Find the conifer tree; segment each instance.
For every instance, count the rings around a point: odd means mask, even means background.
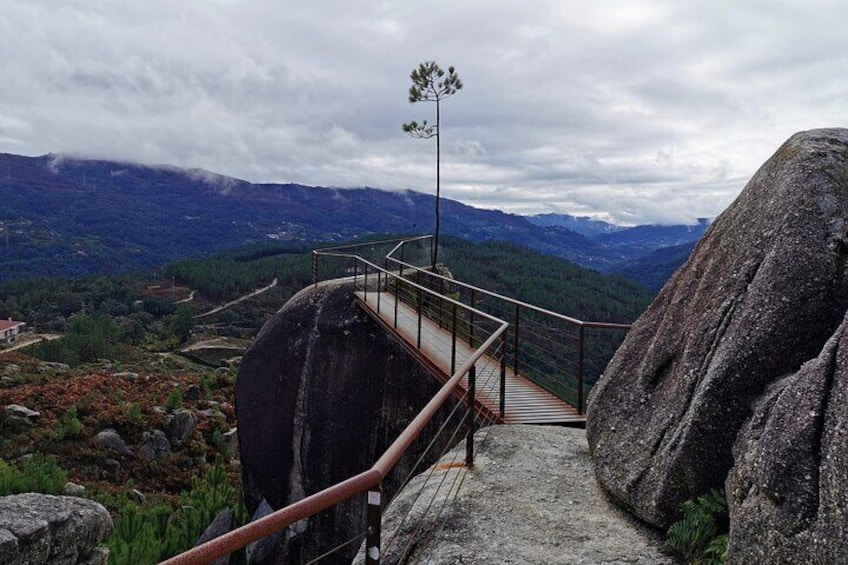
[[[464,87],[453,66],[449,67],[446,74],[434,60],[420,64],[418,68],[412,71],[410,77],[412,82],[408,98],[410,103],[425,102],[436,102],[436,121],[434,125],[430,124],[425,120],[420,123],[413,121],[403,124],[402,129],[412,137],[420,139],[436,138],[436,192],[435,225],[431,267],[435,268],[437,262],[440,230],[440,104],[442,100],[451,96]]]

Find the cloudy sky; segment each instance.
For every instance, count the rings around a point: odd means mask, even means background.
[[[50,152],[206,169],[256,182],[292,182],[326,186],[434,190],[435,142],[410,139],[399,127],[405,121],[434,117],[433,104],[407,102],[410,70],[426,59],[456,67],[466,87],[442,105],[442,189],[445,196],[476,206],[522,213],[557,212],[596,216],[622,223],[679,222],[717,214],[731,202],[757,167],[793,132],[848,124],[848,4],[842,0],[688,0],[684,1],[626,0],[573,1],[557,0],[305,0],[3,0],[0,16],[0,151],[36,156]]]

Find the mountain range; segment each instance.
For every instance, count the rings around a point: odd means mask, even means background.
[[[419,234],[432,232],[435,201],[432,195],[407,190],[392,191],[369,188],[344,189],[293,184],[258,184],[201,170],[74,158],[58,155],[31,157],[0,153],[0,278],[77,277],[89,274],[149,270],[183,258],[203,256],[240,246],[273,243],[302,246],[351,240],[378,234]],[[629,228],[563,215],[523,216],[472,207],[453,200],[442,199],[442,232],[474,241],[502,240],[568,259],[581,266],[605,272],[625,270],[657,249],[697,241],[709,223],[705,220],[694,226],[640,226]]]

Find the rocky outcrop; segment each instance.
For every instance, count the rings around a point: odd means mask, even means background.
[[[585,435],[582,430],[554,426],[492,426],[479,430],[475,436],[476,454],[474,468],[464,467],[464,445],[445,455],[434,467],[414,478],[384,511],[382,538],[384,542],[381,563],[461,563],[466,565],[499,563],[558,564],[625,564],[654,565],[675,563],[674,559],[662,553],[662,541],[658,535],[613,505],[594,481]]]
[[[132,452],[123,439],[115,429],[109,428],[98,433],[95,437],[97,444],[119,455],[126,456],[132,456]]]
[[[614,498],[651,524],[665,527],[679,515],[681,503],[710,489],[722,487],[733,462],[732,447],[755,402],[772,382],[797,371],[804,362],[817,356],[840,323],[848,305],[846,262],[848,218],[848,129],[806,131],[793,136],[757,172],[734,203],[714,222],[685,265],[675,274],[641,318],[635,324],[592,393],[588,408],[588,437],[600,483]]]
[[[98,545],[112,533],[112,521],[108,511],[99,503],[74,497],[29,493],[0,497],[0,563],[11,565],[72,564],[105,565],[108,560],[108,551]]]
[[[231,508],[226,508],[217,514],[213,520],[200,536],[195,544],[197,546],[228,533],[232,530],[235,520],[235,516]],[[230,556],[226,555],[213,561],[208,565],[228,565],[230,562]]]
[[[254,513],[263,499],[275,510],[368,469],[441,386],[408,353],[356,305],[349,284],[330,282],[306,289],[295,296],[265,325],[242,360],[236,385],[237,432],[247,510]],[[288,563],[302,562],[363,532],[365,525],[365,505],[359,497],[292,527],[283,538],[277,557]],[[389,498],[419,453],[414,449],[382,485]],[[329,562],[349,562],[356,547],[332,556]],[[427,431],[417,445],[427,445]]]
[[[176,448],[180,447],[187,442],[195,428],[197,419],[192,411],[185,409],[176,409],[169,424],[168,435],[171,445]]]
[[[846,519],[846,501],[848,497],[848,316],[842,324],[817,357],[803,365],[799,371],[775,383],[759,402],[753,416],[740,433],[735,449],[736,463],[727,482],[731,527],[728,563],[844,563],[848,557],[848,523]]]
[[[167,458],[171,453],[171,445],[167,436],[162,430],[154,429],[154,430],[143,433],[139,446],[139,452],[144,458],[152,460]]]
[[[40,417],[40,413],[23,406],[11,404],[13,405],[7,405],[4,409],[4,418],[2,422],[3,426],[7,427],[13,430],[25,429],[36,425]]]

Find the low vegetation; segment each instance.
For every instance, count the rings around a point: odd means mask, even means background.
[[[728,530],[727,505],[724,492],[714,489],[708,493],[684,503],[682,520],[672,525],[668,530],[666,543],[669,548],[682,557],[685,563],[692,565],[718,565],[725,562],[728,539]]]
[[[48,494],[60,494],[68,480],[68,473],[60,467],[55,458],[45,456],[41,454],[35,454],[25,459],[18,465],[9,464],[0,459],[0,496],[32,492],[38,492]]]
[[[110,550],[110,563],[124,565],[159,562],[191,548],[206,528],[220,512],[229,509],[233,512],[233,520],[236,525],[245,524],[248,518],[238,490],[231,486],[224,462],[220,460],[208,469],[201,479],[193,478],[190,489],[181,493],[176,508],[166,504],[147,504],[139,505],[122,499],[117,514],[114,532],[107,544]]]

